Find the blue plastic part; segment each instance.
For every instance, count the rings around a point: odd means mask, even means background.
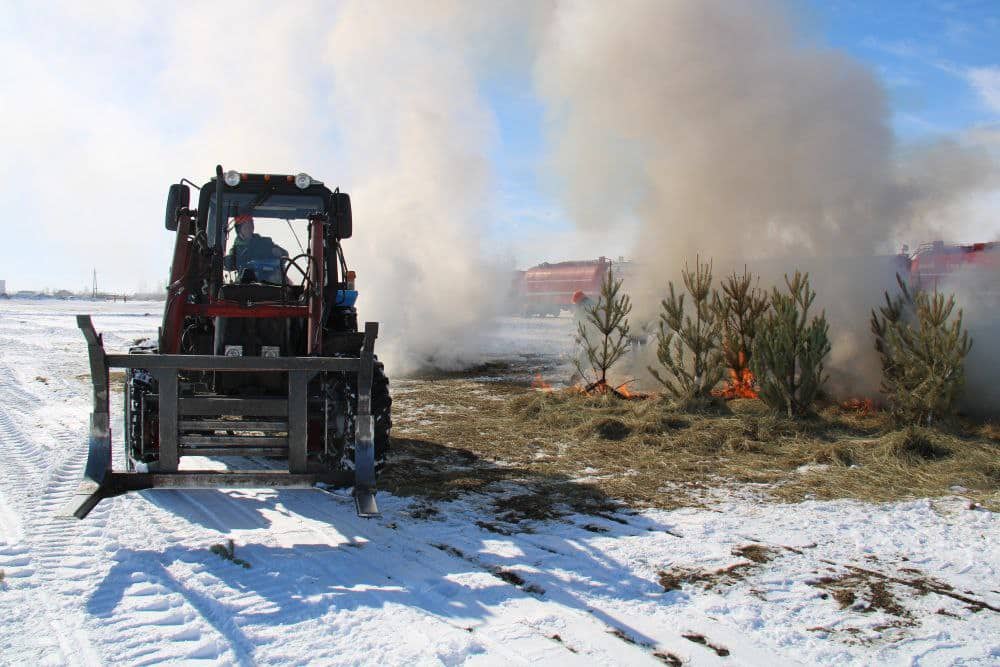
[[[274,284],[283,284],[283,278],[280,258],[267,258],[265,259],[251,259],[246,262],[245,268],[253,270],[256,281]]]
[[[358,294],[357,290],[338,290],[337,292],[335,304],[338,307],[354,307]]]

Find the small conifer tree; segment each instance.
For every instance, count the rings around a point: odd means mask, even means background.
[[[962,326],[963,314],[961,309],[952,317],[956,305],[954,296],[920,290],[910,291],[901,277],[896,275],[901,293],[894,298],[885,292],[886,305],[872,312],[871,327],[882,364],[882,392],[886,395],[890,410],[898,422],[913,425],[929,425],[952,414],[965,380],[964,361],[973,343]]]
[[[722,332],[721,340],[723,356],[734,382],[745,382],[748,376],[754,340],[762,318],[768,307],[768,297],[765,291],[757,287],[757,279],[744,267],[743,275],[732,273],[722,283],[722,294],[716,294],[713,300],[713,307],[720,321]]]
[[[825,314],[809,319],[809,310],[817,294],[810,288],[808,276],[797,271],[792,279],[785,277],[788,293],[784,294],[776,288],[772,290],[770,310],[755,337],[751,367],[758,384],[760,397],[772,410],[785,412],[788,417],[801,416],[809,411],[826,379],[824,375],[824,358],[831,351]]]
[[[711,398],[711,391],[724,375],[725,369],[721,348],[721,330],[719,318],[712,306],[712,263],[702,263],[698,257],[693,271],[686,264],[682,274],[683,283],[692,300],[693,316],[685,313],[685,293],[677,294],[673,281],[668,283],[669,297],[661,301],[662,309],[657,337],[657,357],[666,372],[662,375],[652,367],[648,369],[673,397],[687,405]]]
[[[594,381],[590,381],[580,358],[574,360],[577,370],[588,384],[586,391],[608,392],[607,371],[625,355],[630,346],[629,332],[630,326],[627,318],[632,308],[629,296],[622,292],[622,280],[615,277],[610,269],[602,282],[601,292],[596,301],[584,306],[584,319],[578,323],[577,344],[582,347],[583,352],[595,376]]]

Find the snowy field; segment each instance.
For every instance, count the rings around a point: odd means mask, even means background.
[[[84,462],[90,397],[86,349],[72,316],[91,311],[108,350],[123,350],[133,339],[155,334],[163,304],[0,300],[0,663],[13,665],[197,663],[224,664],[394,664],[798,664],[1000,665],[1000,519],[955,497],[876,506],[842,501],[784,505],[757,503],[751,494],[719,497],[709,509],[632,512],[523,524],[518,534],[502,535],[477,526],[494,518],[486,498],[475,496],[426,508],[426,501],[380,493],[381,519],[357,519],[348,492],[294,491],[151,491],[104,502],[82,523],[54,516],[75,488]],[[544,356],[551,367],[562,366],[572,323],[563,320],[504,320],[489,345],[492,357]],[[230,539],[247,568],[221,558],[209,549]]]

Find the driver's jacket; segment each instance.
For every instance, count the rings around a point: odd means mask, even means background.
[[[229,270],[242,270],[248,261],[255,260],[266,260],[275,258],[274,249],[278,248],[281,256],[287,256],[287,251],[274,244],[270,237],[263,237],[255,233],[248,240],[237,236],[230,251],[224,259],[224,269]]]

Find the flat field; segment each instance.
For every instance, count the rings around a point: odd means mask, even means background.
[[[996,664],[1000,657],[1000,523],[997,509],[997,430],[988,424],[960,423],[950,430],[903,438],[878,415],[862,415],[828,404],[815,419],[795,424],[767,416],[754,401],[733,403],[722,414],[685,416],[659,401],[590,401],[564,391],[540,392],[528,388],[536,372],[557,385],[571,373],[572,320],[500,319],[486,342],[483,365],[463,373],[424,373],[392,381],[395,457],[381,484],[379,520],[358,520],[348,491],[272,490],[149,491],[104,502],[82,523],[58,518],[55,513],[74,491],[84,462],[90,397],[86,349],[72,316],[90,312],[110,351],[156,333],[162,304],[0,300],[0,664],[143,664],[167,661],[225,664],[524,664]],[[120,424],[120,395],[114,395],[114,424]]]

